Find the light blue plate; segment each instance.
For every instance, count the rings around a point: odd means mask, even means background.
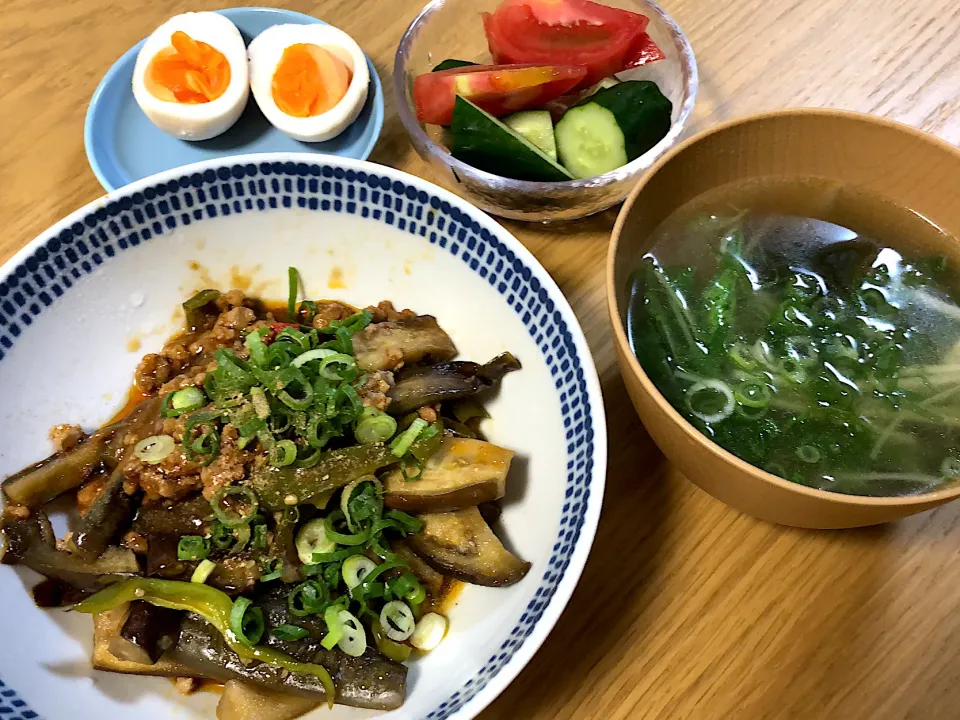
[[[200,161],[248,153],[275,152],[312,152],[362,160],[369,157],[381,132],[384,113],[384,103],[381,83],[373,63],[368,59],[372,87],[365,106],[358,118],[343,134],[329,141],[318,143],[306,143],[290,138],[272,126],[261,113],[251,93],[246,109],[237,123],[222,135],[205,141],[189,142],[168,135],[155,126],[140,109],[132,93],[132,78],[137,55],[143,44],[142,40],[126,52],[109,70],[94,93],[87,113],[84,130],[85,150],[92,169],[103,188],[110,191],[158,172]],[[251,7],[218,11],[238,27],[247,44],[266,28],[279,24],[327,24],[314,17],[283,9]]]

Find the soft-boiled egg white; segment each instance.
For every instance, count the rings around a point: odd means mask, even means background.
[[[137,103],[150,120],[163,131],[180,138],[193,141],[209,139],[223,133],[235,123],[243,111],[249,95],[249,78],[245,44],[237,27],[228,18],[213,12],[195,12],[175,16],[159,27],[145,42],[138,55],[134,70],[132,86]]]
[[[248,47],[251,89],[258,105],[265,116],[277,129],[296,139],[307,142],[327,141],[338,136],[356,120],[366,101],[370,79],[366,58],[357,43],[344,32],[326,25],[299,25],[289,24],[270,27],[258,35]],[[290,114],[295,107],[299,112]]]

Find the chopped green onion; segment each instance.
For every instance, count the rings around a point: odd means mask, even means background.
[[[288,267],[288,274],[289,287],[288,296],[288,303],[287,308],[290,321],[295,321],[296,317],[296,304],[298,295],[299,281],[299,273],[295,267]]]
[[[253,529],[252,547],[255,549],[266,549],[268,544],[267,539],[267,534],[268,530],[266,525],[262,524],[256,524]]]
[[[143,439],[136,444],[134,450],[136,456],[141,460],[149,464],[158,464],[173,452],[175,445],[174,438],[169,435],[155,435]]]
[[[249,350],[251,359],[257,367],[264,368],[268,366],[268,349],[263,340],[264,334],[270,331],[266,328],[262,328],[248,333],[244,341],[245,347]]]
[[[192,444],[190,448],[194,456],[198,455],[206,457],[203,461],[202,465],[206,466],[212,463],[219,453],[220,441],[219,433],[209,431],[200,435]]]
[[[350,355],[342,353],[337,353],[324,358],[321,363],[318,371],[321,377],[335,381],[344,379],[342,375],[331,369],[329,369],[331,365],[338,365],[343,366],[345,370],[353,369],[356,365],[356,360]]]
[[[216,563],[208,559],[203,559],[196,567],[191,577],[191,582],[199,584],[204,584],[216,568]]]
[[[216,493],[211,501],[211,505],[215,516],[222,524],[229,528],[235,528],[249,523],[257,513],[259,506],[259,502],[256,495],[251,489],[241,486],[225,486]],[[243,514],[229,513],[223,506],[222,502],[225,498],[235,496],[242,498],[247,508]]]
[[[760,408],[765,407],[769,404],[771,397],[771,393],[769,388],[764,382],[754,379],[748,379],[739,384],[734,392],[734,396],[737,402],[741,405],[753,408]]]
[[[373,634],[377,649],[384,655],[395,662],[404,663],[409,659],[413,649],[408,645],[396,642],[388,638],[384,633],[381,625],[378,619],[375,618],[370,621],[370,629]]]
[[[232,530],[218,520],[214,520],[210,526],[209,535],[209,539],[212,547],[219,550],[224,550],[231,546],[234,541]]]
[[[365,530],[355,534],[340,533],[335,528],[336,522],[345,520],[344,512],[337,510],[326,517],[326,535],[331,541],[341,545],[353,546],[366,544],[370,536],[369,530]]]
[[[394,455],[398,457],[403,457],[409,450],[418,437],[429,424],[421,418],[417,418],[405,431],[391,442],[390,448]]]
[[[329,589],[321,583],[314,580],[307,580],[294,588],[287,596],[287,604],[290,612],[299,617],[304,617],[322,613],[329,602]]]
[[[269,582],[278,579],[282,576],[283,568],[283,562],[278,558],[268,558],[263,564],[261,568],[261,573],[260,582]]]
[[[807,378],[807,372],[803,365],[796,359],[792,357],[781,358],[779,363],[778,370],[784,377],[797,384],[803,384]]]
[[[186,310],[195,310],[201,308],[217,299],[221,294],[220,290],[212,289],[206,289],[198,292],[190,298],[182,303],[182,307]]]
[[[341,624],[342,635],[339,640],[337,645],[343,652],[352,657],[361,657],[365,651],[367,646],[366,633],[360,621],[350,612],[342,609],[338,614],[338,618]]]
[[[343,608],[337,604],[328,606],[324,613],[324,620],[327,627],[327,633],[321,641],[321,645],[328,650],[332,650],[339,642],[343,635],[343,624],[340,619],[339,615]]]
[[[288,439],[280,441],[273,446],[268,454],[270,464],[276,467],[284,467],[293,464],[297,457],[298,449],[294,442]]]
[[[361,523],[367,520],[377,521],[382,513],[383,502],[382,497],[384,492],[381,482],[374,476],[370,475],[358,479],[347,485],[343,490],[341,494],[340,506],[349,530],[354,533],[361,530]],[[364,485],[368,485],[354,498],[354,492]]]
[[[408,639],[414,632],[416,623],[413,613],[407,604],[401,601],[390,601],[383,606],[380,616],[380,623],[387,637],[397,642],[402,642]]]
[[[191,415],[185,423],[181,444],[185,456],[191,460],[196,460],[199,454],[208,456],[203,464],[208,464],[214,460],[219,451],[219,435],[213,431],[203,432],[196,441],[192,440],[194,429],[205,425],[216,429],[215,421],[219,421],[222,416],[222,411],[198,411]]]
[[[328,357],[334,356],[338,354],[333,350],[328,348],[318,348],[304,353],[295,358],[291,363],[291,367],[300,367],[309,362],[316,360],[322,360]]]
[[[368,407],[355,430],[355,439],[362,444],[372,444],[389,440],[397,432],[397,422],[392,416]],[[368,414],[370,410],[374,411]]]
[[[259,607],[252,607],[252,601],[240,595],[234,602],[229,617],[229,626],[231,631],[241,643],[250,647],[257,645],[263,636],[265,628],[263,612]]]
[[[798,458],[803,462],[812,464],[820,461],[821,457],[820,451],[815,447],[811,445],[800,445],[795,451]]]
[[[718,380],[706,379],[693,385],[687,390],[686,399],[688,408],[693,415],[705,423],[713,423],[722,421],[731,415],[735,408],[736,404],[733,392],[727,384]],[[717,406],[717,399],[723,400],[722,405]],[[708,405],[712,400],[713,406]]]
[[[426,596],[424,588],[417,578],[410,572],[405,572],[397,578],[389,583],[389,590],[396,596],[405,599],[413,605],[418,605],[424,601]]]
[[[295,544],[299,558],[305,565],[313,563],[315,554],[333,553],[336,549],[336,543],[326,535],[326,524],[324,518],[317,518],[305,524],[297,533]]]
[[[230,550],[229,555],[235,555],[243,551],[250,540],[251,536],[251,530],[249,525],[242,525],[234,529],[234,534],[236,538],[236,542]]]
[[[757,363],[750,355],[751,349],[742,342],[738,342],[728,349],[728,356],[734,363],[738,367],[749,372],[756,368]]]
[[[270,417],[271,411],[270,406],[264,390],[260,386],[255,386],[250,389],[251,402],[258,419],[265,420]]]
[[[207,399],[203,392],[197,387],[187,387],[173,393],[171,404],[173,409],[185,412],[201,408],[207,404]]]
[[[356,555],[346,559],[343,564],[341,571],[343,579],[348,589],[352,590],[361,584],[366,576],[371,572],[376,569],[377,565],[368,557],[361,555]]]
[[[204,537],[193,535],[187,535],[180,538],[178,545],[178,560],[185,561],[197,561],[206,559],[209,554],[210,548],[209,541]]]
[[[271,635],[280,640],[285,641],[298,641],[308,636],[309,632],[305,629],[295,625],[286,624],[276,627],[271,631]]]
[[[435,613],[427,613],[418,622],[414,631],[409,640],[413,646],[423,651],[430,651],[436,648],[443,639],[446,633],[448,624],[446,618]]]

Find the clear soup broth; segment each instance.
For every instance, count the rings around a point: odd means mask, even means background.
[[[956,241],[913,212],[864,191],[815,179],[793,180],[770,179],[721,187],[692,201],[659,225],[632,281],[627,324],[631,344],[647,375],[673,406],[700,431],[743,460],[793,482],[833,492],[872,496],[908,495],[930,491],[960,479],[960,273],[947,252],[956,252]]]

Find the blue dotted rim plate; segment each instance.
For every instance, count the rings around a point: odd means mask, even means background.
[[[531,253],[495,221],[453,194],[403,172],[370,163],[297,154],[281,153],[235,157],[169,171],[136,183],[87,205],[39,236],[0,269],[0,362],[33,320],[55,303],[65,302],[75,282],[118,255],[145,242],[154,242],[179,226],[218,216],[294,207],[322,212],[348,213],[396,227],[453,255],[500,293],[535,340],[550,371],[560,401],[567,446],[565,492],[558,532],[547,567],[520,620],[478,673],[426,715],[427,720],[465,720],[476,715],[503,690],[531,658],[554,625],[573,592],[587,558],[599,518],[606,470],[606,429],[599,380],[580,326],[559,288]],[[0,685],[0,719],[13,720],[37,718],[12,688]]]
[[[252,95],[237,123],[220,136],[205,141],[189,142],[168,135],[152,124],[137,105],[131,87],[136,56],[145,41],[140,41],[126,52],[106,73],[93,95],[85,118],[84,146],[92,170],[104,189],[111,191],[159,172],[203,161],[250,153],[273,152],[310,152],[362,160],[366,160],[374,149],[382,129],[384,117],[384,102],[381,82],[373,63],[367,58],[371,81],[367,101],[357,120],[338,137],[322,143],[304,143],[287,136],[272,126],[261,113]],[[316,17],[278,8],[244,7],[216,11],[232,21],[239,29],[246,44],[266,28],[279,24],[327,24]]]

